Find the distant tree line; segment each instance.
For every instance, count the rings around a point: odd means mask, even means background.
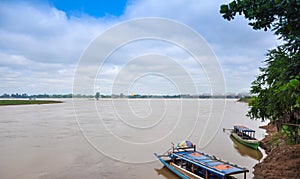
[[[27,98],[31,99],[38,98],[91,98],[95,97],[92,95],[88,95],[76,94],[77,95],[69,94],[43,94],[29,95],[25,93],[19,93],[5,94],[7,93],[0,95],[0,98]]]
[[[97,98],[95,99],[104,98],[202,98],[206,99],[211,98],[236,98],[236,99],[244,97],[245,95],[240,94],[224,95],[213,95],[209,94],[193,95],[186,94],[170,95],[142,95],[138,94],[134,95],[126,95],[122,94],[118,95],[114,94],[110,95],[101,95],[97,92],[95,95],[71,94],[41,94],[29,95],[26,93],[17,93],[7,94],[7,93],[0,95],[0,98],[25,98],[29,99],[42,98]]]
[[[239,94],[221,95],[213,95],[209,94],[193,95],[186,94],[168,95],[145,95],[141,94],[129,95],[125,95],[121,93],[120,95],[116,94],[108,95],[101,95],[98,93],[96,93],[95,96],[96,99],[103,98],[136,98],[140,99],[147,98],[199,98],[203,99],[216,98],[222,98],[235,99],[239,99],[250,95]]]

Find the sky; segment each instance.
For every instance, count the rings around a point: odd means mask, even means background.
[[[100,0],[68,0],[28,1],[6,0],[0,2],[0,94],[22,93],[33,94],[47,93],[52,94],[67,94],[77,92],[90,94],[98,91],[102,94],[196,94],[218,92],[235,93],[248,92],[252,82],[259,73],[259,67],[265,66],[263,62],[268,49],[272,49],[280,43],[272,32],[256,31],[251,28],[246,20],[241,16],[236,17],[233,21],[224,20],[219,12],[219,5],[230,2],[225,0],[215,1],[193,0],[168,0],[164,1],[152,0],[112,0],[108,1]],[[109,32],[119,28],[110,38],[106,38],[92,55],[100,54],[108,47],[120,38],[129,36],[135,33],[147,32],[158,33],[164,32],[168,39],[175,35],[177,40],[183,39],[188,40],[190,34],[178,31],[177,26],[173,29],[167,27],[163,29],[156,28],[143,25],[136,31],[120,31],[120,24],[130,25],[131,21],[146,18],[152,18],[168,20],[185,27],[198,34],[209,49],[214,55],[214,57],[204,57],[199,61],[185,47],[167,40],[156,38],[146,38],[127,42],[121,46],[116,47],[104,61],[98,59],[89,65],[82,62],[93,43]],[[79,89],[75,82],[79,78],[84,79],[89,78],[86,82],[92,83],[93,89]],[[223,91],[214,90],[214,83],[219,83],[225,87]],[[221,72],[224,78],[224,85],[222,79],[211,74]],[[200,44],[194,44],[194,48],[202,48]],[[96,73],[91,75],[87,73],[93,69]],[[85,78],[80,71],[87,71]],[[209,68],[209,64],[214,65],[215,69]]]

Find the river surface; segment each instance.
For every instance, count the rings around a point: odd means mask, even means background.
[[[199,150],[247,168],[251,171],[247,174],[247,178],[252,178],[253,166],[260,161],[266,155],[262,149],[257,151],[248,148],[231,139],[228,130],[222,130],[230,128],[235,124],[243,124],[257,131],[255,136],[261,140],[266,132],[258,127],[264,124],[259,121],[254,121],[245,116],[248,109],[247,104],[235,102],[237,100],[225,99],[102,99],[98,101],[91,99],[63,99],[64,103],[58,104],[7,106],[0,106],[0,178],[96,178],[176,178],[173,174],[162,166],[160,162],[154,157],[153,152],[161,154],[167,151],[171,146],[171,142],[176,143],[187,139],[193,141]]]

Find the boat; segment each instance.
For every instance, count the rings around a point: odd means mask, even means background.
[[[233,144],[233,146],[236,150],[241,156],[245,156],[250,157],[260,162],[260,161],[263,157],[263,156],[262,152],[258,149],[258,150],[251,148],[241,143],[231,135],[230,138],[232,140]]]
[[[196,145],[189,141],[184,141],[174,146],[173,143],[173,147],[165,153],[161,155],[154,153],[155,156],[162,162],[164,166],[170,170],[178,176],[183,179],[230,179],[235,178],[234,175],[240,174],[244,174],[244,179],[246,179],[246,173],[250,171],[245,168],[220,159],[212,155],[207,154],[196,150]]]
[[[235,125],[233,130],[232,130],[231,134],[236,140],[245,145],[249,147],[254,149],[258,149],[259,144],[260,146],[260,142],[259,140],[255,138],[255,131],[249,128],[242,125]]]

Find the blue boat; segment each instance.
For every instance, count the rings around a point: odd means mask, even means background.
[[[196,150],[196,146],[189,141],[185,141],[180,143],[176,146],[173,145],[172,149],[167,152],[167,154],[159,155],[155,153],[154,154],[167,168],[183,179],[199,179],[203,178],[208,179],[229,179],[236,178],[232,175],[240,174],[244,174],[244,179],[246,178],[246,173],[250,171],[243,167],[221,160],[214,156],[203,153]]]

